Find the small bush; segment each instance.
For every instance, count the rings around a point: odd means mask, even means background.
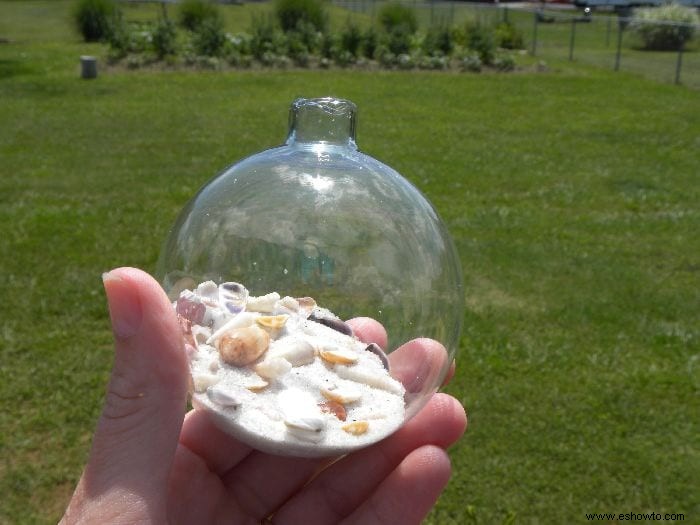
[[[319,51],[323,35],[311,22],[303,21],[298,22],[296,28],[287,34],[289,39],[292,35],[300,41],[310,53],[315,53]]]
[[[512,55],[504,53],[498,55],[494,58],[493,65],[498,71],[503,72],[509,72],[515,70],[515,60]]]
[[[363,35],[362,49],[362,53],[364,57],[371,59],[375,57],[376,50],[379,44],[379,36],[374,28],[370,27]]]
[[[454,42],[452,33],[450,29],[446,27],[432,27],[427,33],[423,42],[422,48],[424,53],[430,56],[449,56],[452,52],[454,48]]]
[[[256,59],[261,60],[265,53],[273,54],[281,47],[286,48],[286,41],[282,42],[285,38],[281,34],[276,25],[273,16],[260,15],[253,17],[251,31],[250,48],[251,52]]]
[[[495,35],[496,45],[504,49],[522,49],[524,46],[524,40],[523,35],[511,22],[500,22],[495,28]]]
[[[286,32],[297,30],[300,23],[306,23],[310,24],[318,31],[323,31],[327,24],[327,18],[324,7],[320,0],[276,0],[275,5],[275,14],[283,31]]]
[[[473,53],[464,56],[461,61],[461,67],[463,71],[474,72],[480,72],[482,68],[482,62],[478,54]]]
[[[223,21],[219,18],[207,18],[197,28],[194,33],[192,39],[192,44],[196,53],[201,56],[212,57],[216,57],[222,54],[224,46],[227,41],[226,35],[223,29]]]
[[[644,49],[651,50],[675,50],[692,38],[694,31],[693,25],[700,25],[700,17],[692,7],[686,7],[675,3],[671,3],[660,7],[640,9],[635,11],[631,25],[632,30],[642,39]]]
[[[412,33],[407,30],[404,26],[398,26],[389,32],[386,38],[386,45],[391,53],[395,55],[408,54],[410,53],[412,45]]]
[[[176,43],[176,30],[173,22],[162,17],[157,23],[152,35],[152,46],[158,58],[161,59],[169,55],[173,55],[177,52]]]
[[[217,20],[223,24],[223,18],[217,6],[212,3],[205,0],[183,0],[180,6],[178,19],[181,26],[192,31],[196,31],[199,26],[208,20]]]
[[[109,38],[113,26],[120,17],[120,12],[116,3],[114,0],[79,0],[75,7],[74,14],[74,19],[78,30],[86,42],[104,41]]]
[[[390,2],[382,7],[379,13],[379,20],[381,24],[387,32],[391,32],[397,29],[412,34],[416,32],[418,27],[417,19],[413,10],[403,4],[396,2]]]
[[[467,48],[478,53],[480,59],[483,64],[488,65],[492,64],[495,57],[496,44],[493,31],[489,28],[480,24],[470,24],[466,29]]]
[[[350,20],[348,20],[340,35],[340,41],[341,49],[349,53],[355,58],[361,55],[361,48],[363,41],[363,35],[361,29],[354,23]]]

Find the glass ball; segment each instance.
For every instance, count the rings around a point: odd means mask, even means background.
[[[261,297],[276,291],[281,298],[310,298],[342,320],[369,316],[383,325],[389,338],[384,349],[389,375],[403,386],[401,423],[413,417],[443,383],[457,352],[464,305],[461,265],[446,228],[427,198],[395,170],[358,150],[355,140],[356,108],[351,101],[328,98],[295,100],[291,106],[288,137],[285,144],[240,160],[206,183],[181,211],[164,244],[158,264],[157,276],[176,307],[183,290],[193,290],[201,283],[240,283],[250,297]],[[399,426],[377,433],[373,439],[358,439],[358,447],[342,440],[326,442],[317,437],[307,443],[295,435],[261,440],[255,433],[269,433],[265,428],[241,430],[235,423],[235,408],[217,413],[210,385],[203,395],[205,385],[194,386],[193,406],[211,411],[220,427],[259,450],[302,457],[340,454],[385,437]],[[381,420],[383,406],[365,406],[363,414],[352,412],[357,401],[346,401],[347,421],[344,427],[361,420]],[[443,345],[427,345],[411,340],[430,338]],[[353,367],[324,362],[325,370],[341,365],[345,371]],[[364,397],[373,403],[384,405],[381,397]],[[295,366],[290,373],[300,373],[301,367]]]

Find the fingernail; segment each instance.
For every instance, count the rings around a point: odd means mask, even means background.
[[[107,296],[112,327],[114,333],[117,338],[124,339],[131,337],[139,331],[142,319],[142,315],[141,306],[137,290],[122,278],[110,272],[102,273],[103,282]]]

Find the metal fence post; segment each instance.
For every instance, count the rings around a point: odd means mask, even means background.
[[[536,57],[537,43],[538,18],[538,13],[537,11],[533,11],[534,22],[533,27],[533,32],[532,55]]]
[[[569,50],[569,61],[573,61],[573,56],[575,40],[576,26],[576,19],[574,18],[573,17],[572,21],[570,37]]]
[[[624,29],[622,25],[623,24],[619,24],[618,31],[618,38],[616,54],[615,60],[614,71],[619,71],[621,54],[622,37]]]
[[[682,60],[684,48],[684,43],[685,42],[681,41],[678,51],[676,66],[675,80],[675,84],[680,84],[680,78],[682,66]]]

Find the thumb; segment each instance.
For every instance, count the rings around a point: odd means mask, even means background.
[[[187,365],[180,328],[174,311],[162,288],[147,274],[134,268],[120,268],[103,275],[115,340],[115,357],[104,406],[94,438],[89,460],[79,486],[83,500],[99,501],[101,507],[115,505],[134,518],[143,513],[151,518],[165,515],[165,497],[169,472],[177,445],[185,410],[188,379]]]

